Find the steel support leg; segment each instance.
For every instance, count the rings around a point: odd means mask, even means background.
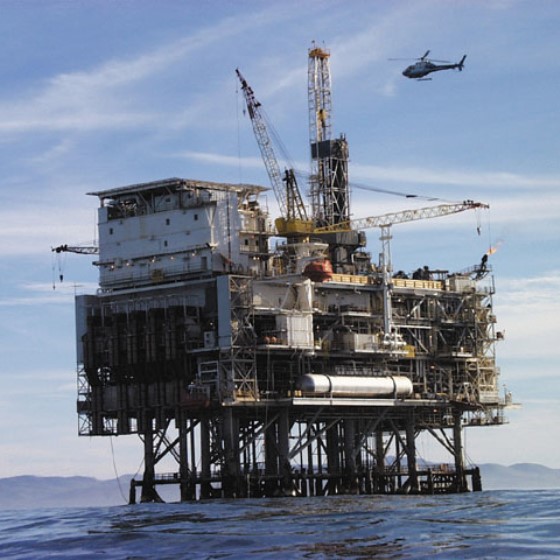
[[[406,420],[406,450],[408,470],[409,474],[408,485],[409,492],[414,493],[419,493],[419,486],[417,470],[415,439],[415,421],[414,412],[412,412]]]
[[[291,495],[294,489],[294,485],[289,458],[289,442],[290,424],[288,411],[287,409],[283,409],[280,414],[277,422],[278,448],[278,462],[281,488],[280,488],[282,495]]]
[[[144,444],[144,470],[141,493],[141,502],[160,502],[161,500],[155,489],[155,465],[154,444],[153,421],[149,416],[145,421]]]
[[[229,498],[241,497],[240,473],[239,450],[239,441],[238,437],[239,429],[239,423],[231,408],[225,408],[223,412],[223,431],[224,461],[224,471],[222,474],[222,487],[224,497]]]
[[[352,419],[347,419],[343,421],[344,431],[344,443],[345,473],[345,478],[344,489],[345,493],[358,493],[359,489],[357,476],[356,453],[356,421]]]
[[[462,439],[462,415],[460,411],[454,411],[453,441],[456,477],[456,492],[468,492],[468,487],[465,474],[464,457]]]

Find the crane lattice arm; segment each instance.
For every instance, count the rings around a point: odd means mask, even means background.
[[[307,213],[293,173],[287,171],[285,179],[282,177],[272,143],[268,133],[264,118],[260,111],[261,104],[256,99],[253,91],[238,69],[236,69],[236,73],[239,78],[256,139],[280,209],[281,216],[289,220],[299,220],[308,221]]]
[[[425,219],[441,217],[473,209],[489,208],[488,204],[468,200],[461,203],[449,204],[443,204],[435,206],[390,213],[373,217],[361,218],[340,223],[332,226],[320,227],[314,230],[318,233],[369,229],[377,227],[388,227],[396,224]]]
[[[90,246],[70,246],[65,244],[57,247],[52,248],[52,251],[58,253],[66,252],[70,252],[80,254],[86,254],[90,255],[99,253],[99,247],[94,245]]]

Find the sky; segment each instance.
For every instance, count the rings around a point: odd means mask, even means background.
[[[358,218],[450,201],[475,200],[490,204],[490,210],[394,226],[391,256],[396,270],[411,271],[422,265],[454,271],[476,264],[491,246],[499,249],[490,258],[495,283],[494,310],[505,339],[496,346],[501,384],[521,406],[507,412],[507,426],[466,429],[467,459],[477,464],[534,462],[560,469],[560,380],[556,347],[560,338],[560,219],[560,148],[558,96],[560,4],[554,0],[379,0],[263,1],[1,0],[0,5],[0,169],[0,423],[0,477],[23,475],[83,475],[106,479],[141,469],[142,447],[136,436],[109,438],[77,437],[74,295],[95,292],[98,276],[91,256],[68,254],[57,261],[50,248],[62,244],[90,244],[95,240],[97,199],[87,192],[172,177],[269,186],[234,70],[240,68],[289,154],[289,163],[304,174],[310,169],[307,103],[307,54],[314,43],[331,51],[333,132],[345,134],[349,143],[352,216]],[[429,49],[433,58],[457,61],[467,53],[464,71],[439,72],[428,82],[403,78],[402,70]],[[375,256],[379,251],[378,231],[368,231],[368,246]],[[274,218],[276,205],[271,191],[265,199]],[[416,194],[416,200],[377,191]]]

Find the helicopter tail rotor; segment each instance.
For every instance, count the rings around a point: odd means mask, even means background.
[[[464,62],[466,58],[467,55],[465,54],[462,58],[460,62],[459,61],[457,68],[458,66],[459,71],[462,71],[464,66]]]

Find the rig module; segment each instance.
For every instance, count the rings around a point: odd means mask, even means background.
[[[309,52],[310,149],[313,168],[308,212],[291,169],[281,175],[254,92],[238,71],[248,111],[282,215],[273,223],[260,200],[264,187],[174,178],[90,193],[99,198],[98,293],[76,297],[79,435],[89,436],[139,435],[143,445],[144,473],[131,482],[130,501],[153,501],[159,500],[158,484],[178,484],[181,500],[286,495],[314,496],[344,493],[444,493],[482,489],[478,468],[465,464],[462,435],[463,427],[502,424],[510,396],[499,396],[495,344],[501,337],[492,308],[493,282],[487,259],[467,270],[454,272],[419,269],[413,273],[393,272],[390,250],[391,225],[485,207],[469,200],[356,220],[349,219],[348,147],[345,137],[331,138],[329,51],[314,47]],[[421,436],[434,438],[450,456],[450,463],[434,465],[420,459],[415,441]],[[377,263],[367,251],[364,229],[380,228],[382,249]],[[172,472],[160,472],[160,461],[171,456],[178,468]],[[58,251],[92,252],[62,245]]]

